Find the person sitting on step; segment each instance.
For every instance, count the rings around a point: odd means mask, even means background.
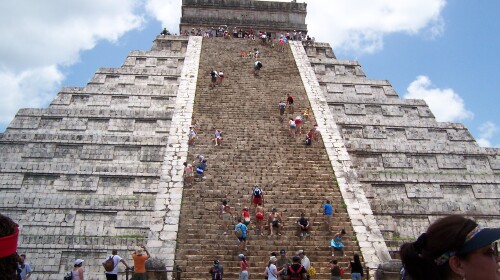
[[[222,142],[223,138],[222,135],[222,131],[220,129],[216,129],[215,131],[213,140],[215,144],[215,146],[220,146]]]
[[[273,234],[273,228],[276,228],[276,231],[277,235],[281,235],[281,231],[284,225],[283,226],[283,221],[281,215],[277,212],[276,208],[272,208],[272,212],[268,215],[269,234],[271,237]]]
[[[297,221],[298,228],[300,233],[299,234],[300,237],[309,236],[310,234],[310,224],[307,218],[305,218],[305,213],[302,212],[299,219]]]

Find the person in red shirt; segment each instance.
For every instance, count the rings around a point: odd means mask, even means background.
[[[248,207],[244,207],[242,211],[243,222],[247,227],[250,223],[250,216]]]
[[[149,253],[145,248],[144,246],[140,246],[132,253],[132,257],[134,262],[134,274],[133,279],[140,280],[146,280],[146,271],[145,262],[150,258],[150,254]]]

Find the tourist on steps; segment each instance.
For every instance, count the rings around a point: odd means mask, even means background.
[[[242,223],[242,217],[238,218],[238,224],[235,226],[234,231],[235,235],[236,235],[239,242],[239,250],[242,251],[246,251],[248,250],[246,244],[246,242],[248,234],[247,227],[246,225]]]
[[[222,131],[220,129],[216,129],[214,133],[214,136],[213,141],[215,144],[215,146],[220,146],[222,142],[223,138],[222,135]]]
[[[150,258],[150,253],[146,250],[145,246],[140,246],[136,248],[136,250],[132,253],[132,257],[134,262],[134,273],[132,279],[137,280],[145,280],[147,279],[146,270],[146,264],[145,266],[146,261]]]
[[[224,80],[224,75],[223,71],[219,71],[218,76],[218,84],[221,85],[222,85],[222,84]]]
[[[312,266],[312,264],[309,259],[306,255],[304,251],[305,250],[299,250],[297,253],[297,254],[300,258],[301,265],[303,266],[306,271],[306,277],[308,280],[310,279],[309,270]]]
[[[190,146],[194,146],[195,144],[196,137],[196,133],[193,127],[190,127],[190,131],[188,133],[188,145]]]
[[[260,236],[264,235],[264,207],[263,209],[262,203],[258,203],[256,209],[255,207],[256,225],[257,234],[262,235]]]
[[[84,260],[80,259],[78,259],[74,261],[74,266],[71,272],[72,280],[84,280],[84,273],[83,264]],[[23,277],[21,278],[22,280],[29,279],[29,275],[28,277]]]
[[[186,162],[183,163],[184,167],[184,172],[183,176],[184,178],[184,182],[186,186],[191,186],[193,182],[194,178],[194,173],[193,166],[190,164]]]
[[[349,262],[348,269],[352,270],[351,271],[351,279],[354,280],[361,280],[363,275],[363,268],[361,264],[360,259],[358,254],[354,254],[352,262]],[[430,278],[425,278],[428,279]]]
[[[259,76],[259,73],[261,69],[263,66],[262,62],[258,60],[254,62],[254,74],[255,76]]]
[[[245,256],[244,254],[239,254],[238,256],[240,259],[241,260],[240,265],[241,271],[240,271],[238,280],[247,280],[249,279],[248,266],[249,266]]]
[[[222,280],[223,278],[223,266],[220,264],[218,259],[215,259],[214,262],[213,266],[209,269],[209,274],[211,274],[211,279],[214,280]]]
[[[222,226],[223,234],[225,235],[227,234],[228,226],[229,224],[233,222],[233,214],[229,205],[228,204],[227,200],[223,200],[221,207],[220,206],[219,216],[222,222]]]
[[[301,258],[298,256],[294,256],[292,260],[293,260],[293,263],[288,267],[287,271],[288,279],[306,279],[306,270],[301,263]]]
[[[291,137],[295,137],[296,129],[297,126],[294,119],[292,118],[290,118],[289,121],[289,136]]]
[[[272,208],[272,210],[268,217],[269,235],[272,236],[273,234],[273,228],[276,228],[276,232],[279,236],[281,235],[281,231],[284,225],[283,224],[283,220],[281,215],[277,212],[276,208]]]
[[[118,278],[118,265],[120,262],[124,264],[127,270],[131,269],[130,268],[124,259],[117,255],[117,250],[115,249],[113,250],[112,251],[112,255],[108,256],[103,262],[102,260],[102,264],[104,268],[106,277],[107,280],[117,280]],[[112,270],[108,271],[106,271],[106,264],[108,259],[109,259],[111,258],[113,262],[113,266]]]
[[[242,210],[241,216],[243,219],[243,223],[248,227],[250,223],[250,215],[248,207],[244,207]]]
[[[305,218],[305,213],[302,212],[299,219],[297,221],[298,228],[300,237],[306,237],[310,235],[310,224],[307,218]]]
[[[294,97],[289,94],[287,94],[287,100],[286,98],[287,105],[289,109],[289,113],[292,114],[294,113]]]
[[[277,260],[276,256],[271,256],[267,266],[264,273],[267,277],[268,280],[277,280],[278,275],[282,272],[281,271],[277,269],[276,264]]]
[[[500,258],[498,251],[498,241],[500,237],[500,228],[484,228],[478,225],[474,220],[458,215],[450,215],[437,220],[429,226],[426,232],[421,234],[415,242],[405,243],[400,247],[400,254],[406,276],[415,280],[447,280],[456,279],[479,280],[500,280],[499,266]]]
[[[344,244],[342,242],[342,238],[345,236],[346,232],[343,228],[340,232],[336,233],[332,240],[331,240],[330,244],[332,255],[333,256],[335,256],[335,251],[339,251],[341,252],[341,256],[345,256],[344,248]]]
[[[218,73],[217,70],[213,69],[210,73],[211,78],[211,82],[210,86],[211,88],[215,88],[215,86],[217,82],[218,77]]]
[[[280,257],[277,262],[277,269],[281,271],[282,271],[278,276],[278,280],[282,280],[286,279],[287,273],[287,271],[290,265],[292,265],[292,261],[286,256],[286,251],[285,249],[281,249],[280,252]]]
[[[343,269],[338,265],[338,261],[335,259],[331,261],[330,260],[330,264],[331,280],[341,280],[341,276],[343,275]]]
[[[323,213],[325,220],[325,224],[327,227],[328,231],[332,230],[331,229],[332,224],[333,220],[333,208],[331,204],[330,205],[330,200],[327,200],[323,208]]]
[[[282,100],[281,100],[278,105],[279,112],[280,116],[280,122],[283,122],[284,118],[285,111],[286,107],[286,103]]]
[[[257,207],[257,205],[262,204],[263,206],[264,202],[263,191],[261,187],[257,184],[253,186],[252,190],[251,205],[254,205],[252,206]]]

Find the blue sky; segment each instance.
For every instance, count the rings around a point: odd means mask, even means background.
[[[330,43],[339,59],[354,59],[359,61],[369,78],[389,80],[401,97],[425,99],[439,120],[464,123],[481,145],[500,147],[500,115],[496,107],[500,104],[500,55],[497,49],[500,44],[500,19],[497,14],[500,9],[500,1],[490,0],[474,1],[418,0],[309,0],[307,23],[311,34],[319,41]],[[19,108],[32,107],[47,107],[62,86],[84,86],[98,67],[120,67],[130,50],[149,50],[153,39],[165,25],[172,32],[178,32],[181,0],[97,0],[75,1],[58,0],[48,1],[25,0],[6,2],[0,13],[0,100],[0,131],[4,130]]]

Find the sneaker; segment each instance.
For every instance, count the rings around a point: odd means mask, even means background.
[[[248,248],[245,246],[243,250],[246,251],[248,251]]]
[[[223,232],[223,235],[227,235],[227,232]]]
[[[300,237],[303,237],[304,235],[304,233],[300,233]]]

